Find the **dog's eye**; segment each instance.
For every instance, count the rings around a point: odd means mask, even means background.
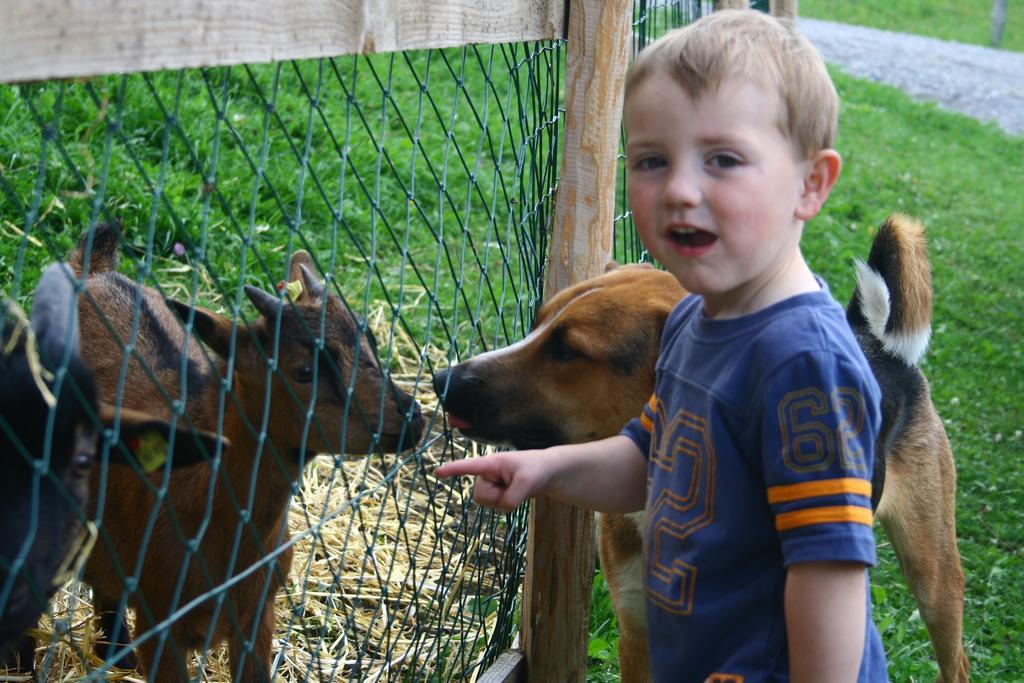
[[[553,360],[563,362],[572,360],[580,357],[583,355],[568,343],[562,330],[558,330],[551,337],[546,348],[547,353]]]

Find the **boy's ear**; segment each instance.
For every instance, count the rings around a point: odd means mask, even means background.
[[[826,149],[818,152],[813,156],[804,179],[800,200],[795,213],[795,217],[806,222],[818,214],[829,195],[841,172],[842,161],[838,152],[833,149]]]

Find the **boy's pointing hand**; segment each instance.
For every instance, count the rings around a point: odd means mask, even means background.
[[[515,451],[499,453],[479,458],[465,459],[446,463],[435,469],[434,474],[440,478],[465,475],[475,476],[474,499],[480,505],[495,508],[507,513],[513,511],[527,498],[542,494],[550,475],[544,465],[545,458],[539,457],[537,451]]]

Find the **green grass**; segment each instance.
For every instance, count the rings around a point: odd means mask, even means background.
[[[859,25],[886,30],[902,32],[991,47],[991,24],[992,0],[937,0],[925,2],[918,0],[858,0],[854,2],[847,0],[799,0],[799,14],[804,17]],[[1024,51],[1024,7],[1015,2],[1008,2],[1007,16],[1001,48],[1016,51]]]
[[[619,669],[618,654],[619,634],[614,611],[602,571],[599,568],[595,574],[591,600],[591,605],[588,656],[589,662],[587,680],[595,683],[613,683],[619,680]]]
[[[286,252],[306,247],[338,281],[354,308],[364,314],[381,303],[419,341],[478,350],[518,336],[538,295],[540,252],[554,171],[557,77],[546,75],[550,51],[500,46],[152,74],[0,87],[0,222],[7,239],[0,249],[0,286],[25,304],[43,265],[66,254],[91,220],[114,218],[123,222],[136,259],[146,259],[165,288],[175,277],[174,243],[189,247],[185,260],[197,269],[178,268],[179,291],[196,292],[202,304],[229,311],[244,283],[271,287],[284,273]],[[526,88],[538,94],[532,102],[523,98]],[[129,273],[142,264],[127,263]]]

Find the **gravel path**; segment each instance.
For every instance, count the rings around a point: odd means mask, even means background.
[[[851,25],[801,18],[798,24],[800,30],[818,47],[826,61],[853,76],[898,87],[915,99],[933,101],[944,108],[963,113],[984,121],[992,121],[1011,134],[1024,135],[1024,53],[1007,51]]]

